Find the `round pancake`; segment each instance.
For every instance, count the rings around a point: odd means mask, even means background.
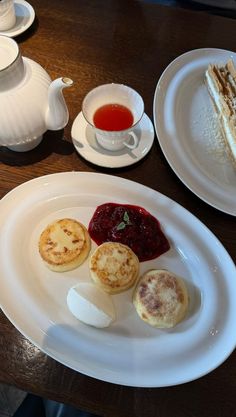
[[[183,319],[186,313],[188,305],[188,294],[187,289],[182,279],[173,273],[166,270],[150,270],[142,276],[135,289],[133,297],[133,303],[140,318],[152,326],[159,328],[169,328],[173,327]]]
[[[58,272],[65,272],[76,268],[84,262],[87,257],[90,250],[90,238],[87,230],[83,224],[73,219],[65,218],[56,221],[47,226],[45,230],[41,234],[39,241],[39,252],[46,265],[52,270]]]
[[[89,265],[92,280],[107,293],[114,294],[122,292],[128,289],[135,283],[139,273],[139,260],[132,250],[127,246],[123,244],[115,242],[107,242],[97,247],[97,248],[91,257]]]

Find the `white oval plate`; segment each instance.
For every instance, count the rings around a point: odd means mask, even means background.
[[[206,374],[217,367],[228,357],[235,347],[236,337],[235,317],[236,313],[236,269],[230,257],[222,245],[212,233],[195,217],[178,204],[161,194],[142,185],[121,178],[95,173],[83,173],[69,172],[40,177],[23,184],[5,196],[0,203],[1,216],[0,225],[0,253],[1,275],[0,305],[7,316],[20,332],[43,351],[63,364],[84,374],[106,381],[129,386],[156,387],[180,384],[197,378]],[[73,317],[66,305],[67,290],[78,282],[90,280],[87,260],[81,267],[63,274],[50,271],[43,263],[38,253],[38,239],[43,228],[50,222],[58,218],[69,216],[79,219],[87,226],[97,205],[108,201],[141,205],[160,220],[163,230],[170,242],[171,248],[167,253],[152,261],[141,263],[141,273],[151,268],[165,268],[175,272],[183,277],[189,290],[190,302],[188,313],[185,319],[173,329],[161,330],[153,328],[139,319],[132,304],[132,289],[124,293],[113,297],[117,313],[117,321],[107,329],[98,329],[84,325]]]
[[[155,130],[162,150],[168,162],[174,171],[184,184],[200,198],[217,209],[232,215],[236,216],[236,171],[226,155],[223,144],[216,116],[213,111],[211,100],[204,82],[204,75],[209,63],[223,64],[231,57],[236,64],[236,54],[229,51],[211,48],[194,50],[186,53],[175,59],[165,70],[159,80],[155,91],[153,109]]]

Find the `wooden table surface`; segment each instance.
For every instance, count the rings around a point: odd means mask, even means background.
[[[203,13],[128,0],[65,0],[30,0],[36,12],[36,19],[32,27],[17,38],[22,54],[40,63],[52,77],[67,76],[74,80],[74,86],[64,92],[70,115],[69,123],[63,132],[47,132],[42,143],[32,152],[19,154],[0,147],[0,198],[18,185],[33,178],[57,172],[72,171],[102,172],[139,182],[161,192],[179,203],[199,218],[220,240],[235,262],[236,258],[236,241],[235,218],[209,206],[192,193],[177,177],[166,161],[156,139],[149,154],[140,162],[130,167],[111,170],[100,168],[86,161],[78,155],[71,143],[71,127],[74,119],[80,111],[83,98],[87,92],[97,85],[110,82],[124,83],[138,90],[144,99],[146,112],[152,119],[153,97],[157,82],[165,67],[175,58],[185,52],[196,48],[215,47],[236,51],[235,37],[236,29],[236,20]],[[232,354],[218,369],[198,380],[174,387],[148,389],[119,386],[94,379],[71,370],[47,356],[21,335],[1,311],[0,316],[0,381],[42,396],[71,404],[105,417],[191,417],[222,417],[235,415],[236,369],[236,353]]]

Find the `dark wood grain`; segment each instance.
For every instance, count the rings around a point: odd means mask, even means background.
[[[68,76],[74,80],[74,86],[64,92],[70,113],[70,121],[63,132],[46,132],[43,142],[34,150],[20,155],[0,147],[0,197],[25,181],[42,175],[66,171],[88,171],[103,172],[133,180],[153,188],[177,201],[204,222],[221,241],[235,261],[236,257],[236,237],[235,218],[210,207],[186,188],[169,167],[156,140],[151,151],[142,161],[131,167],[113,170],[99,168],[87,162],[77,154],[72,145],[70,132],[73,120],[81,109],[82,99],[91,88],[106,82],[118,82],[127,84],[138,90],[144,99],[146,113],[152,118],[153,97],[157,81],[165,67],[180,54],[196,48],[215,47],[236,51],[235,37],[236,29],[236,20],[214,16],[208,14],[128,0],[65,0],[30,0],[36,12],[36,20],[29,30],[17,38],[22,54],[35,60],[47,70],[51,77]],[[99,381],[72,371],[43,354],[19,333],[1,312],[0,317],[0,381],[16,386],[39,395],[74,405],[107,417],[200,417],[216,417],[235,416],[236,368],[236,356],[234,352],[219,368],[203,378],[181,386],[158,389],[147,389],[124,387]]]

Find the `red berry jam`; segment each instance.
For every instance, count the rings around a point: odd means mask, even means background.
[[[169,250],[170,246],[168,241],[161,229],[159,221],[147,211],[143,208],[138,206],[125,204],[106,203],[97,207],[97,208],[89,224],[88,230],[91,237],[98,245],[108,241],[122,243],[130,247],[138,257],[140,261],[145,261],[153,259],[159,256]]]

